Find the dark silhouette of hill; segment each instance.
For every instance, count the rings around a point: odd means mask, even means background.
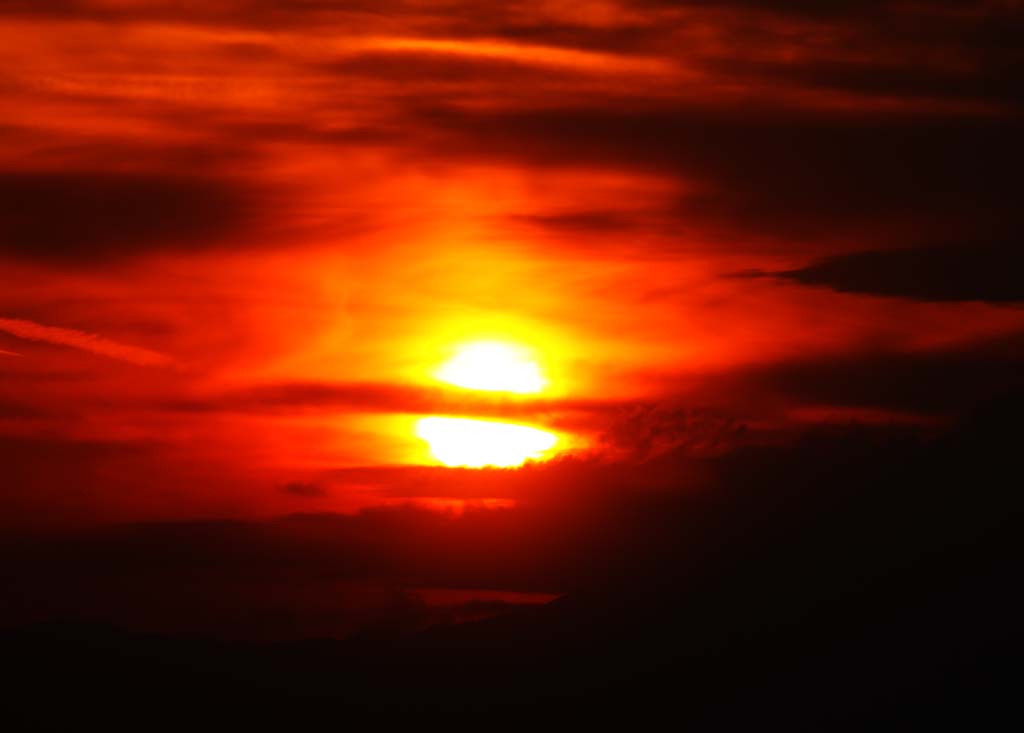
[[[1020,542],[1023,499],[1018,469],[1020,422],[1024,401],[1017,395],[981,408],[939,437],[925,439],[912,431],[842,428],[816,430],[789,445],[745,448],[720,459],[717,484],[702,491],[610,497],[599,524],[574,534],[575,590],[545,606],[469,623],[404,634],[383,626],[340,640],[251,643],[136,635],[89,625],[49,624],[7,632],[3,638],[7,667],[15,672],[8,694],[42,719],[138,709],[146,719],[174,714],[201,716],[216,708],[235,719],[259,718],[267,705],[285,707],[295,719],[308,715],[343,721],[359,714],[474,713],[483,724],[515,713],[567,715],[578,722],[619,719],[637,724],[660,715],[693,730],[735,730],[753,726],[822,729],[951,724],[985,730],[1017,713],[1021,653]]]

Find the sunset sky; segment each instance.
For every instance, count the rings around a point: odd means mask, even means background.
[[[218,707],[233,730],[283,703],[287,729],[352,727],[353,713],[464,713],[489,726],[518,711],[553,727],[551,711],[625,730],[655,730],[668,720],[689,731],[922,729],[999,730],[1021,709],[1021,423],[1024,412],[1024,0],[0,0],[0,643],[9,677],[2,720],[109,728],[119,712],[135,731],[177,714],[204,728]]]
[[[941,427],[977,401],[1021,384],[1024,334],[1020,188],[1021,18],[1019,2],[674,2],[654,0],[531,1],[495,4],[451,0],[340,2],[65,0],[45,2],[0,1],[0,466],[0,520],[8,529],[139,521],[262,518],[418,502],[510,506],[530,499],[529,481],[482,485],[462,470],[447,475],[416,421],[435,416],[500,421],[543,431],[535,456],[588,470],[642,466],[669,451],[718,456],[742,443],[776,443],[813,424],[851,423]],[[437,374],[460,350],[482,341],[515,350],[544,385],[535,390],[484,391],[445,383]]]

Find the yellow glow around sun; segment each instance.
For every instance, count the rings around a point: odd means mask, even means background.
[[[478,468],[487,466],[502,467],[518,467],[530,459],[541,459],[556,443],[558,439],[554,434],[536,428],[510,423],[450,417],[427,417],[419,420],[416,429],[416,435],[427,442],[434,457],[446,466]]]
[[[497,341],[481,341],[468,344],[460,348],[455,355],[436,372],[436,377],[443,382],[468,389],[528,394],[542,391],[548,384],[539,366],[532,358],[526,349]]]

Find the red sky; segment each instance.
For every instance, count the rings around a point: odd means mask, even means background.
[[[272,2],[256,0],[199,3],[68,0],[0,3],[0,388],[1,523],[24,526],[47,523],[272,516],[294,512],[336,512],[417,497],[523,499],[523,485],[496,492],[467,487],[463,476],[412,485],[402,467],[436,463],[413,431],[416,417],[440,413],[508,417],[562,431],[587,465],[631,466],[671,448],[720,452],[740,439],[773,439],[822,420],[939,424],[979,398],[1020,383],[1024,320],[1018,195],[1021,50],[1005,40],[1022,23],[1018,2],[777,3],[567,2]],[[551,381],[550,392],[513,403],[451,392],[431,376],[461,342],[499,338],[533,349]]]

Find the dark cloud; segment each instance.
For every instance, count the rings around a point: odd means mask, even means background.
[[[327,495],[327,491],[321,486],[317,484],[309,482],[291,482],[284,485],[282,489],[285,493],[300,497],[315,498],[323,497]]]
[[[181,400],[165,405],[172,409],[201,412],[216,411],[242,411],[265,412],[303,410],[336,410],[343,409],[368,412],[408,412],[419,413],[461,411],[472,413],[502,409],[503,404],[514,410],[516,404],[502,398],[470,392],[461,393],[443,389],[410,385],[374,383],[287,382],[260,386],[202,399]]]
[[[691,107],[618,110],[605,106],[505,112],[438,109],[421,112],[422,123],[451,134],[440,143],[453,154],[512,159],[538,166],[579,165],[622,167],[676,176],[693,190],[680,199],[674,215],[685,225],[703,222],[732,229],[739,227],[761,235],[833,237],[879,231],[913,223],[926,234],[951,227],[990,236],[1022,228],[1013,182],[1024,161],[1016,143],[1017,121],[995,119],[896,117],[884,120],[872,115],[842,115],[762,110],[756,114],[742,108],[713,110]]]
[[[746,426],[734,416],[720,411],[678,407],[678,406],[637,403],[607,410],[604,416],[605,425],[599,439],[603,450],[609,450],[624,457],[643,460],[668,453],[694,455],[715,455],[735,449],[742,441],[747,430]]]
[[[424,414],[447,414],[529,416],[563,412],[603,412],[618,407],[613,403],[599,400],[539,398],[405,384],[369,383],[283,382],[216,395],[201,399],[184,399],[160,405],[173,410],[203,412],[226,411],[253,412],[306,411],[350,411],[371,413],[382,412]]]
[[[916,66],[868,59],[859,61],[821,60],[811,63],[778,63],[726,60],[710,63],[708,68],[715,73],[729,75],[769,85],[783,84],[810,89],[833,90],[905,100],[988,102],[1016,107],[1024,103],[1024,85],[1020,80],[1024,66],[1021,59],[994,60],[986,63],[948,67],[932,66]]]
[[[70,263],[94,263],[107,257],[131,255],[168,248],[197,249],[219,242],[251,222],[256,208],[239,187],[221,180],[157,175],[103,173],[98,171],[62,172],[6,172],[0,174],[0,254]]]
[[[965,5],[972,9],[986,4],[982,2],[964,2],[960,0],[928,0],[918,3],[906,3],[899,0],[838,0],[834,2],[822,3],[811,0],[784,0],[766,5],[756,0],[730,0],[724,4],[710,0],[636,0],[635,5],[639,7],[696,8],[718,8],[722,7],[759,10],[772,14],[829,18],[844,17],[875,17],[899,10],[919,15],[926,15],[947,10],[963,10]]]
[[[838,291],[910,298],[929,301],[975,301],[1008,302],[1024,300],[1024,286],[1020,274],[1024,269],[1024,243],[1015,243],[1004,246],[989,245],[908,249],[860,252],[827,258],[802,268],[776,273],[776,276],[806,285],[824,286]]]
[[[396,17],[423,30],[433,29],[435,33],[447,28],[462,26],[459,17],[466,14],[486,17],[489,13],[480,13],[478,5],[464,0],[442,0],[436,3],[423,3],[412,0],[387,0],[381,3],[374,0],[305,0],[283,3],[272,0],[231,0],[210,4],[182,3],[177,0],[149,0],[142,2],[113,4],[99,0],[55,0],[43,4],[28,0],[0,0],[0,14],[17,18],[68,19],[107,22],[167,22],[226,27],[258,28],[272,30],[301,28],[313,25],[322,28],[333,23],[350,23],[357,19],[364,26],[388,26],[391,18]]]
[[[338,4],[329,1],[304,0],[290,8],[264,0],[235,0],[206,7],[194,6],[185,9],[176,0],[158,0],[154,2],[110,4],[93,0],[56,0],[45,3],[36,3],[29,0],[0,0],[0,14],[18,17],[62,18],[107,21],[186,21],[216,24],[255,25],[296,21],[322,13],[339,10]],[[352,0],[343,10],[370,10],[374,4]],[[402,0],[391,0],[394,6],[399,7],[403,4]]]
[[[1015,393],[1024,388],[1024,334],[1018,333],[1010,336],[941,350],[914,352],[870,351],[831,357],[796,360],[744,373],[734,386],[737,395],[746,395],[754,405],[760,396],[775,394],[787,404],[834,405],[902,410],[936,414],[964,413],[977,405],[999,399],[1002,395]]]

